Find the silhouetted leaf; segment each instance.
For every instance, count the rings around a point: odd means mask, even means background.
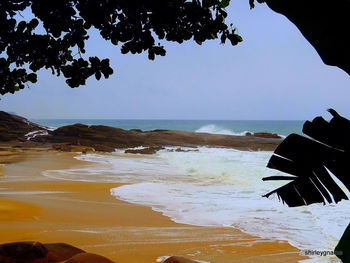
[[[296,177],[271,177],[263,178],[263,180],[291,180],[291,182],[265,195],[267,197],[275,193],[289,206],[293,207],[296,206],[308,205],[314,203],[336,203],[342,200],[347,200],[348,198],[340,187],[336,183],[331,176],[329,171],[340,180],[348,190],[350,187],[350,178],[349,174],[350,154],[350,121],[342,117],[335,110],[331,109],[329,111],[333,116],[329,123],[321,117],[317,117],[312,122],[306,121],[302,132],[314,139],[310,139],[296,134],[289,135],[276,149],[267,166],[295,176]]]
[[[221,0],[220,3],[220,7],[225,8],[230,4],[230,0]]]
[[[95,78],[98,80],[100,80],[101,76],[101,71],[100,73],[99,71],[95,73]]]

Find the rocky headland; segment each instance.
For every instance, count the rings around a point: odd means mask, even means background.
[[[241,150],[274,150],[283,139],[276,134],[266,133],[249,133],[245,136],[224,135],[192,132],[173,130],[162,130],[144,131],[136,129],[126,130],[107,126],[97,125],[90,126],[82,124],[77,124],[60,127],[52,131],[46,128],[31,122],[24,118],[4,112],[0,112],[0,141],[3,145],[11,143],[11,145],[19,147],[45,147],[52,148],[63,151],[93,151],[112,152],[116,149],[132,148],[141,146],[150,148],[148,150],[136,151],[131,150],[130,153],[153,153],[165,146],[188,147],[206,146],[211,147],[222,147],[233,148]]]
[[[44,131],[47,129],[27,120],[26,118],[15,115],[2,111],[0,111],[0,142],[24,142],[26,139],[26,135],[39,130]]]

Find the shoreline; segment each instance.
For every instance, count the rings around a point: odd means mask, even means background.
[[[30,240],[42,242],[65,242],[94,253],[98,253],[118,262],[156,262],[157,257],[169,255],[179,255],[189,258],[213,262],[296,262],[307,258],[299,255],[300,251],[285,241],[276,241],[264,239],[246,234],[237,229],[221,227],[201,227],[175,223],[167,217],[149,207],[127,203],[116,199],[109,193],[109,189],[123,185],[116,183],[98,183],[67,181],[49,178],[41,174],[44,170],[55,169],[64,169],[92,165],[91,163],[77,160],[73,158],[78,153],[67,153],[47,151],[29,151],[24,153],[25,158],[3,167],[4,176],[0,181],[0,208],[7,211],[8,220],[0,218],[0,243]]]

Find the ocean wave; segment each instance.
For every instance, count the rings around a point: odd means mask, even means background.
[[[62,170],[46,171],[43,175],[66,180],[85,180],[93,182],[103,181],[129,183],[111,190],[111,194],[117,198],[127,202],[149,206],[169,217],[176,222],[193,225],[234,227],[252,235],[280,240],[287,240],[293,245],[301,249],[332,250],[341,236],[348,223],[349,219],[344,212],[350,210],[350,202],[341,202],[336,205],[329,205],[325,206],[316,204],[306,207],[289,208],[281,203],[276,196],[269,199],[262,198],[263,193],[280,186],[280,182],[274,181],[262,183],[261,178],[266,176],[281,175],[278,171],[265,168],[272,152],[258,152],[240,151],[232,149],[199,147],[194,151],[190,148],[184,148],[186,152],[174,152],[175,147],[168,147],[152,155],[143,155],[125,154],[123,150],[118,150],[113,154],[104,155],[100,154],[87,154],[78,156],[77,159],[92,162],[91,165],[80,168]],[[324,262],[332,262],[333,258],[323,257]]]
[[[346,226],[347,221],[343,220],[344,214],[350,207],[345,201],[335,206],[310,205],[310,207],[290,208],[268,199],[262,198],[255,192],[247,188],[225,185],[204,185],[144,182],[111,189],[111,194],[120,200],[152,207],[156,211],[160,212],[178,223],[201,226],[218,226],[235,227],[249,234],[265,238],[288,241],[293,245],[303,250],[333,250]],[[332,262],[333,257],[325,257],[323,262]]]
[[[224,128],[214,124],[208,124],[210,125],[205,125],[196,130],[195,132],[200,133],[220,134],[227,135],[245,136],[249,131],[245,131],[238,133],[235,132],[231,130],[227,129]]]

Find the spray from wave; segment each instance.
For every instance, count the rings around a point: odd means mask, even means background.
[[[224,129],[226,128],[213,124],[208,124],[210,125],[205,125],[196,130],[195,132],[200,133],[220,134],[227,135],[245,136],[249,131],[237,132],[235,132],[229,129]]]

